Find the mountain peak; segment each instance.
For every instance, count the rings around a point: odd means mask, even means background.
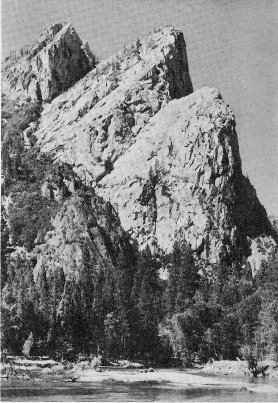
[[[3,72],[3,79],[2,83],[3,93],[13,99],[28,100],[50,101],[62,92],[66,90],[82,77],[95,66],[95,60],[89,49],[87,44],[83,44],[75,30],[69,23],[56,23],[43,32],[43,33],[35,44],[21,51],[19,57],[13,58],[9,58]]]
[[[36,134],[38,142],[43,151],[48,152],[59,150],[56,154],[56,158],[73,165],[77,168],[80,175],[90,183],[97,181],[105,175],[109,166],[135,141],[137,135],[148,121],[154,115],[172,99],[178,99],[193,92],[189,71],[185,43],[182,33],[171,27],[167,27],[163,30],[152,34],[145,39],[136,41],[108,59],[99,63],[97,67],[80,80],[66,92],[57,97],[52,103],[45,108],[39,129]]]

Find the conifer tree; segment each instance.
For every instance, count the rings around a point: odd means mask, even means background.
[[[145,357],[149,358],[154,355],[159,343],[158,340],[158,325],[161,318],[160,311],[161,292],[159,283],[158,272],[158,263],[151,253],[148,246],[145,251],[141,252],[137,264],[137,268],[134,280],[134,286],[132,295],[136,302],[136,310],[138,315],[139,321],[137,329],[138,333],[137,346],[139,353]]]
[[[181,256],[181,253],[179,245],[177,241],[176,241],[173,246],[173,250],[170,257],[170,264],[168,265],[169,271],[169,277],[167,286],[165,294],[166,294],[166,309],[168,314],[171,315],[175,312],[176,299],[177,293],[177,289],[179,272],[179,268]]]
[[[189,303],[193,297],[198,287],[199,281],[198,269],[195,264],[193,254],[190,246],[185,243],[180,244],[181,255],[180,253],[179,272],[178,281],[177,285],[176,306],[175,308],[177,312],[182,312],[187,308]]]
[[[198,268],[197,268],[194,260],[193,253],[189,245],[184,242],[181,243],[175,242],[171,255],[170,264],[170,270],[168,284],[166,291],[166,301],[168,314],[171,314],[185,311],[188,307],[199,285],[199,281]]]

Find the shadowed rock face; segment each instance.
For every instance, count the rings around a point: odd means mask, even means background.
[[[37,263],[34,269],[34,280],[38,282],[42,272],[46,272],[48,277],[55,272],[63,271],[66,279],[72,281],[78,281],[82,269],[89,259],[94,265],[94,270],[102,270],[107,273],[111,274],[116,263],[115,258],[119,253],[120,249],[126,244],[127,240],[122,229],[119,221],[111,206],[107,205],[101,198],[94,196],[90,196],[88,204],[84,205],[84,199],[75,195],[73,197],[64,202],[59,212],[53,221],[53,230],[49,231],[46,236],[43,244],[34,251],[37,257]]]
[[[3,75],[3,92],[7,95],[14,99],[20,98],[24,100],[28,97],[34,100],[50,101],[58,95],[66,90],[87,73],[94,65],[94,59],[86,44],[83,44],[73,27],[68,24],[57,23],[44,32],[34,46],[30,47],[23,52],[20,58],[12,64],[8,63]]]

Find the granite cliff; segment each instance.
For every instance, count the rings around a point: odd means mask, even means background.
[[[189,74],[185,45],[182,33],[170,27],[155,33],[142,42],[139,40],[107,60],[102,62],[75,85],[65,93],[56,98],[52,103],[46,106],[42,115],[40,125],[36,133],[39,144],[43,152],[55,152],[57,159],[71,164],[79,174],[86,182],[91,184],[97,181],[112,169],[114,163],[136,139],[138,134],[148,121],[154,115],[172,99],[185,96],[192,92],[192,86]]]
[[[93,68],[95,61],[88,47],[83,45],[77,34],[70,25],[56,24],[45,32],[36,44],[28,49],[27,53],[17,60],[12,69],[6,69],[3,81],[3,93],[11,97],[41,99],[43,108],[39,121],[31,128],[41,152],[51,155],[57,164],[66,163],[70,165],[83,183],[90,187],[105,200],[110,202],[118,213],[121,225],[143,249],[148,243],[152,251],[170,252],[175,241],[185,239],[201,259],[209,263],[215,263],[224,259],[231,261],[248,257],[254,249],[260,262],[264,259],[265,251],[274,248],[273,233],[265,211],[248,179],[243,177],[236,130],[235,118],[217,90],[206,87],[193,92],[188,66],[185,42],[182,33],[172,27],[167,27],[152,34],[144,40],[139,40]],[[258,268],[251,256],[254,272]],[[25,146],[31,147],[25,135]],[[46,181],[44,187],[52,186]],[[261,249],[260,244],[269,245]]]
[[[122,225],[137,240],[142,247],[147,243],[154,249],[159,248],[165,251],[170,251],[175,240],[186,239],[197,253],[205,260],[214,263],[226,258],[239,259],[248,254],[250,238],[271,235],[271,229],[264,209],[259,202],[254,189],[242,173],[234,116],[222,99],[218,91],[205,87],[188,96],[172,101],[153,117],[137,137],[136,141],[115,164],[113,171],[98,183],[97,192],[112,203],[118,211]]]
[[[242,173],[234,116],[217,91],[206,87],[193,93],[189,72],[185,45],[182,33],[170,26],[149,36],[146,40],[138,41],[100,64],[66,92],[62,94],[45,107],[36,135],[42,151],[54,153],[57,160],[71,164],[82,180],[91,186],[105,199],[110,201],[118,212],[123,227],[143,248],[148,244],[154,250],[170,251],[175,240],[185,238],[201,258],[213,263],[223,258],[234,259],[249,255],[255,244],[261,243],[261,237],[270,245],[275,244],[270,236],[272,231],[265,211],[257,198],[255,190]]]

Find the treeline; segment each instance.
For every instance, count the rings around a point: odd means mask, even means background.
[[[77,355],[102,354],[108,358],[126,358],[157,362],[163,365],[181,364],[188,365],[195,361],[204,362],[210,359],[229,359],[254,357],[259,358],[269,357],[278,360],[278,257],[275,253],[270,261],[254,279],[247,262],[222,262],[211,268],[211,275],[201,274],[190,246],[184,242],[176,242],[171,253],[167,255],[158,254],[152,255],[150,250],[139,251],[136,244],[131,244],[127,236],[113,250],[113,269],[104,268],[92,251],[90,242],[83,242],[81,263],[78,278],[68,279],[63,269],[47,272],[43,265],[35,283],[34,272],[38,257],[32,252],[37,245],[43,244],[46,232],[52,228],[51,220],[57,213],[65,201],[70,199],[73,195],[66,185],[67,181],[74,182],[74,192],[78,193],[81,209],[89,216],[93,215],[91,199],[97,196],[78,179],[70,166],[54,164],[51,157],[41,154],[37,148],[35,139],[31,133],[28,149],[23,133],[31,122],[36,123],[40,113],[40,105],[28,103],[19,107],[17,115],[10,112],[16,106],[4,99],[2,128],[3,144],[2,169],[4,177],[3,193],[11,198],[10,206],[2,209],[1,231],[2,291],[2,348],[7,348],[11,354],[20,354],[28,348],[29,353],[35,355],[47,354],[56,358],[74,360]],[[114,220],[111,207],[107,203],[104,215]],[[47,194],[42,195],[42,183],[49,183]],[[169,274],[167,279],[159,274],[162,269]],[[21,252],[14,254],[15,249],[21,248]],[[54,198],[54,190],[60,194]]]
[[[173,252],[173,257],[180,256],[171,267],[169,283],[166,288],[171,292],[167,295],[168,311],[160,325],[160,336],[172,346],[174,356],[180,359],[185,363],[190,363],[197,360],[203,362],[213,359],[230,359],[255,357],[261,359],[268,357],[278,361],[278,314],[278,257],[277,253],[273,255],[270,261],[257,276],[253,279],[248,263],[228,265],[224,262],[213,267],[213,278],[202,276],[197,279],[191,252],[189,247],[185,245],[181,248],[176,245]]]
[[[129,358],[155,362],[164,365],[181,364],[188,365],[194,362],[205,362],[211,359],[230,359],[256,357],[278,359],[278,287],[277,254],[254,281],[250,275],[241,273],[224,265],[217,266],[218,275],[214,281],[209,281],[204,277],[199,275],[189,245],[176,243],[173,253],[167,256],[170,275],[169,280],[162,280],[159,276],[160,261],[151,254],[149,249],[139,253],[135,248],[129,248],[121,253],[114,271],[108,273],[101,269],[84,246],[84,262],[78,281],[66,281],[62,270],[53,272],[52,277],[47,277],[43,270],[40,274],[40,282],[35,284],[33,278],[34,262],[19,258],[9,266],[2,309],[2,329],[3,333],[2,346],[15,354],[21,354],[24,343],[32,333],[34,341],[31,350],[33,355],[48,354],[59,359],[65,358],[71,360],[80,354],[84,356],[102,354],[108,358]]]

